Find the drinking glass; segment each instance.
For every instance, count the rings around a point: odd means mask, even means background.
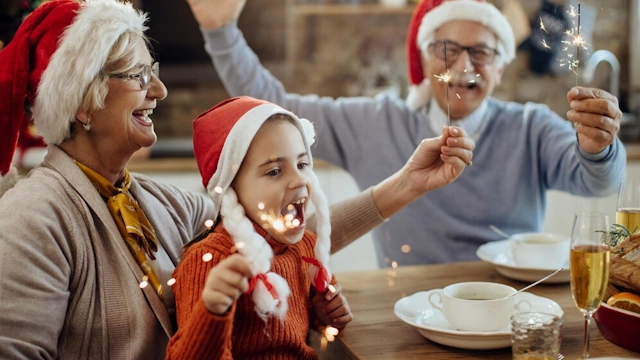
[[[561,342],[561,332],[563,320],[555,315],[536,312],[524,312],[515,314],[511,318],[511,325],[512,333],[511,335],[513,360],[557,360],[559,357],[559,353]]]
[[[570,275],[572,296],[577,307],[583,314],[585,319],[583,357],[589,358],[589,327],[593,314],[599,307],[603,299],[608,282],[609,276],[610,252],[610,229],[608,216],[600,213],[592,213],[584,212],[576,214],[572,228],[570,258]]]
[[[640,180],[627,180],[622,182],[619,190],[616,217],[616,223],[625,227],[629,232],[631,234],[640,229]]]

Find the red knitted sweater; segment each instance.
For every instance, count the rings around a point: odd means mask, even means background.
[[[289,284],[291,293],[288,299],[289,307],[284,323],[276,318],[270,318],[266,324],[257,316],[250,296],[242,295],[224,316],[220,316],[210,313],[205,307],[201,296],[207,275],[212,267],[231,254],[234,243],[227,231],[220,225],[206,238],[188,248],[172,276],[177,280],[173,286],[176,304],[178,331],[170,340],[167,351],[167,359],[272,359],[276,360],[293,359],[317,359],[315,352],[306,342],[306,338],[313,313],[311,305],[311,286],[306,274],[308,264],[302,260],[302,256],[314,257],[315,234],[306,231],[301,241],[294,245],[284,245],[270,238],[264,229],[254,223],[254,227],[259,234],[266,238],[274,252],[271,271],[280,274]],[[210,262],[203,262],[202,255],[210,253],[214,256]]]

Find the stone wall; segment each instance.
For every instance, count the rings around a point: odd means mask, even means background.
[[[289,91],[334,96],[372,95],[387,88],[403,97],[407,86],[404,46],[406,30],[410,17],[409,13],[379,15],[338,15],[306,17],[296,25],[294,34],[287,34],[286,22],[291,20],[285,0],[263,0],[248,3],[239,23],[249,43],[272,72],[282,79]],[[519,50],[515,61],[508,67],[494,95],[501,99],[522,102],[533,101],[547,104],[562,116],[567,112],[566,93],[576,82],[576,75],[570,72],[559,75],[537,75],[529,70],[529,51]],[[158,133],[162,136],[189,136],[191,131],[190,121],[195,115],[227,97],[226,93],[218,81],[206,86],[190,87],[169,85],[170,96],[160,104],[155,116]],[[597,10],[592,42],[587,52],[604,49],[614,52],[621,64],[621,99],[624,99],[629,63],[629,0],[583,0],[580,4],[588,4]],[[597,68],[594,80],[596,86],[607,89],[609,70],[605,63]],[[542,0],[519,0],[530,18],[535,18]],[[287,42],[296,41],[295,58],[287,57]],[[499,7],[503,0],[494,0]],[[578,85],[585,85],[579,76]]]

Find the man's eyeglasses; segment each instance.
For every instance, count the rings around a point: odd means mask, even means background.
[[[159,62],[155,62],[151,65],[144,65],[141,71],[137,73],[133,74],[122,73],[116,74],[109,74],[110,77],[118,78],[126,80],[136,79],[140,82],[141,90],[147,90],[150,86],[151,78],[152,74],[159,78]]]
[[[429,48],[432,49],[433,53],[438,59],[445,60],[452,63],[463,50],[467,51],[468,54],[472,63],[478,65],[484,65],[492,63],[494,60],[496,55],[499,55],[497,49],[482,45],[468,46],[464,46],[452,41],[434,41],[429,44]]]

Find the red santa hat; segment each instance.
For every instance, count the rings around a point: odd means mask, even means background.
[[[194,152],[202,178],[203,183],[214,203],[216,211],[215,216],[221,215],[225,229],[231,234],[239,252],[250,260],[254,277],[265,280],[256,282],[252,295],[258,314],[264,319],[273,314],[283,319],[287,311],[287,298],[290,291],[287,283],[280,275],[270,272],[273,253],[271,247],[254,229],[243,208],[239,203],[235,192],[230,186],[236,175],[253,139],[265,121],[273,115],[282,114],[289,116],[302,134],[307,153],[311,154],[310,146],[315,140],[315,132],[312,123],[274,104],[249,97],[237,97],[223,101],[194,120],[193,125]],[[330,251],[330,235],[331,229],[328,203],[321,189],[315,174],[311,171],[311,178],[314,188],[310,199],[316,210],[317,226],[317,239],[314,251],[315,259],[309,267],[309,276],[312,283],[320,291],[324,291],[332,277],[328,266]],[[309,156],[310,166],[313,166],[313,157]]]
[[[427,104],[430,96],[430,79],[426,79],[421,61],[422,55],[426,53],[428,45],[433,39],[435,31],[444,24],[453,20],[465,20],[478,22],[492,31],[498,38],[497,48],[500,60],[505,65],[511,62],[515,56],[515,39],[513,30],[506,17],[493,5],[483,0],[424,0],[416,6],[411,19],[407,35],[406,46],[410,87],[406,102],[413,109],[417,109]]]
[[[59,144],[70,136],[70,124],[76,121],[75,115],[81,104],[89,84],[100,74],[115,43],[124,32],[131,32],[144,35],[146,15],[134,10],[131,4],[110,0],[87,0],[83,2],[71,0],[54,0],[41,5],[27,17],[18,29],[13,39],[0,53],[0,140],[0,197],[17,179],[16,172],[11,163],[25,115],[25,99],[29,100],[38,132],[48,144]]]

